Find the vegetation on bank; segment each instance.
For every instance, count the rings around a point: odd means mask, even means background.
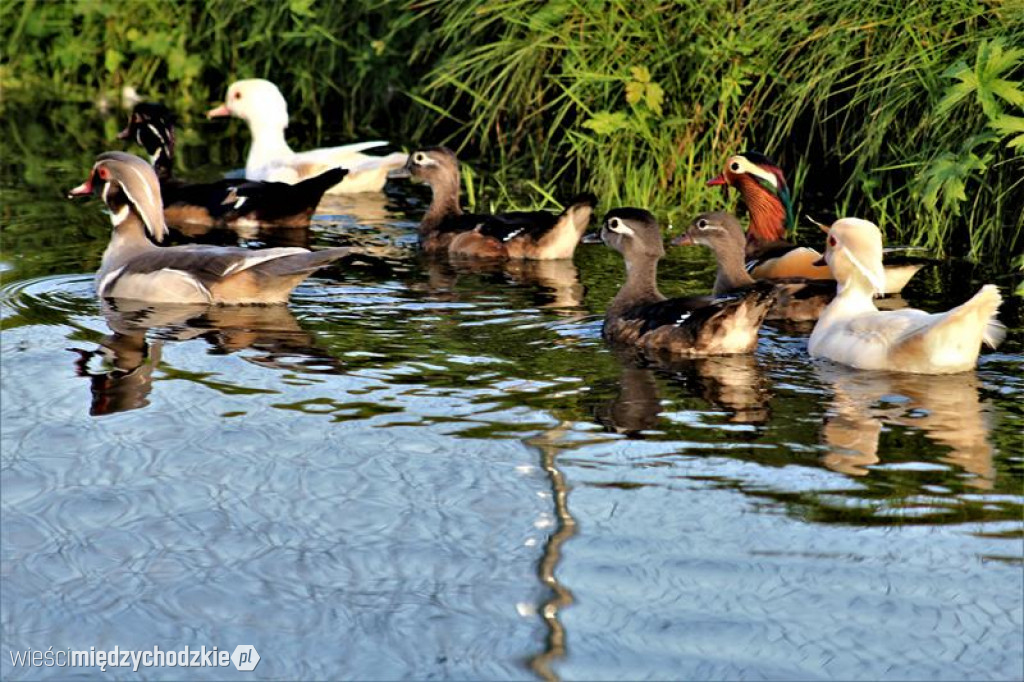
[[[721,195],[703,186],[731,154],[750,147],[769,152],[787,169],[801,209],[867,216],[883,225],[891,241],[924,245],[938,252],[1006,260],[1024,248],[1024,4],[1019,0],[908,2],[828,0],[796,4],[788,1],[528,0],[356,0],[346,3],[136,0],[130,11],[114,0],[60,2],[8,1],[1,4],[3,105],[40,95],[90,101],[131,84],[145,97],[164,99],[188,117],[200,115],[236,77],[266,76],[282,85],[298,128],[332,140],[378,135],[413,144],[446,142],[491,171],[474,179],[474,195],[505,206],[524,197],[562,197],[584,186],[597,192],[604,206],[631,204],[655,208],[677,224],[696,211],[723,204]]]

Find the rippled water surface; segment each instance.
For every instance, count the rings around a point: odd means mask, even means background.
[[[539,679],[1020,679],[1022,670],[1022,397],[1024,386],[1019,302],[1006,304],[1009,340],[972,374],[931,378],[850,371],[808,361],[805,329],[766,327],[756,355],[651,367],[612,352],[599,338],[602,311],[623,277],[621,261],[604,247],[581,247],[573,263],[473,266],[424,261],[412,247],[426,193],[397,183],[380,197],[333,200],[322,205],[310,234],[243,234],[245,242],[359,245],[369,256],[322,271],[298,288],[289,307],[218,308],[100,304],[90,281],[110,230],[97,202],[64,202],[59,191],[81,181],[118,121],[64,109],[48,114],[72,132],[33,119],[7,128],[3,179],[1,656],[3,679],[34,679],[96,672],[13,667],[9,652],[33,649],[141,649],[254,645],[262,656],[256,671],[107,668],[109,678],[390,679],[404,678]],[[961,301],[983,281],[1009,279],[956,261],[925,271],[905,292],[908,303],[935,310]],[[663,288],[672,293],[705,291],[713,278],[706,253],[676,250],[662,267]],[[204,157],[193,175],[236,163],[246,135],[236,132],[220,148],[183,150]],[[238,240],[236,235],[206,234],[203,241]]]

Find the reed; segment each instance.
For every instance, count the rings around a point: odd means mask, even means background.
[[[101,95],[114,100],[122,85],[134,85],[143,96],[164,99],[190,119],[223,96],[226,83],[240,77],[267,77],[278,82],[293,107],[293,134],[325,143],[378,134],[409,145],[448,143],[478,168],[471,197],[486,205],[549,204],[584,188],[597,192],[604,207],[629,204],[650,207],[677,225],[698,211],[735,205],[735,199],[703,187],[731,154],[751,147],[768,152],[787,170],[802,210],[860,215],[879,222],[891,241],[927,246],[939,253],[1007,261],[1024,246],[1024,3],[1019,0],[909,0],[818,0],[814,2],[715,0],[353,0],[344,3],[268,2],[245,0],[135,0],[129,13],[115,0],[48,2],[9,0],[0,4],[2,108],[24,96],[90,101]]]

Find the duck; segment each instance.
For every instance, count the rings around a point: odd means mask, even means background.
[[[225,224],[231,227],[271,227],[300,228],[307,227],[324,193],[347,176],[349,170],[339,167],[330,169],[293,185],[285,183],[227,179],[205,183],[189,183],[172,177],[175,144],[174,113],[163,104],[140,101],[133,109],[127,127],[118,134],[118,138],[131,140],[144,148],[149,155],[160,183],[165,220],[173,225],[202,225]]]
[[[558,214],[545,211],[511,212],[496,214],[463,214],[459,200],[459,163],[454,151],[442,146],[418,148],[409,155],[407,170],[412,177],[427,183],[432,191],[432,200],[418,230],[421,249],[430,254],[445,253],[457,258],[548,260],[570,259],[588,226],[597,200],[592,193],[580,194],[573,198],[565,210]]]
[[[607,309],[602,332],[605,339],[615,344],[632,345],[653,356],[694,356],[738,354],[752,352],[756,346],[760,327],[777,296],[774,284],[757,283],[744,292],[718,296],[696,296],[667,299],[657,288],[657,266],[664,253],[660,228],[654,216],[643,208],[615,208],[605,216],[600,234],[601,241],[620,253],[625,258],[627,279]]]
[[[87,181],[69,191],[70,197],[99,195],[110,213],[113,231],[94,281],[99,298],[120,298],[160,303],[251,304],[284,304],[297,285],[318,269],[349,254],[352,249],[341,247],[313,252],[299,247],[283,247],[255,250],[231,246],[187,245],[164,247],[160,245],[168,231],[161,206],[160,186],[155,171],[144,159],[124,152],[110,151],[97,156]]]
[[[738,190],[750,214],[746,246],[747,270],[756,279],[777,279],[789,277],[802,277],[810,279],[832,279],[828,269],[814,264],[822,257],[818,251],[786,241],[786,233],[796,225],[792,197],[782,170],[770,157],[755,151],[748,151],[729,158],[722,173],[706,183],[710,186],[729,186]],[[889,256],[885,269],[886,279],[885,294],[899,293],[927,261],[904,256]]]
[[[228,88],[225,103],[206,112],[208,118],[235,116],[246,122],[253,139],[248,153],[245,170],[246,179],[294,184],[319,174],[328,169],[340,166],[350,170],[344,179],[326,191],[330,194],[346,194],[381,191],[387,181],[389,172],[404,167],[408,156],[402,152],[380,157],[365,155],[364,151],[386,145],[387,141],[371,141],[294,153],[285,139],[285,130],[288,124],[288,110],[286,101],[276,85],[265,79],[245,79],[233,82]]]
[[[686,233],[672,240],[673,245],[699,244],[709,247],[714,253],[718,265],[712,295],[721,295],[746,290],[757,282],[744,267],[744,250],[746,239],[742,226],[735,216],[727,212],[709,212],[695,216]],[[783,320],[793,322],[807,322],[817,320],[827,304],[836,296],[836,281],[831,279],[812,279],[797,277],[780,279],[763,278],[777,286],[778,297],[768,313],[766,320]]]
[[[996,317],[1002,298],[996,285],[984,285],[970,300],[946,312],[932,313],[910,308],[892,311],[878,311],[873,298],[885,289],[881,230],[873,223],[859,218],[842,218],[827,228],[827,248],[821,262],[827,265],[837,282],[837,296],[823,311],[809,338],[808,349],[811,357],[824,359],[863,370],[883,370],[921,374],[948,374],[968,371],[975,367],[982,343],[995,348],[1005,336],[1005,329]]]

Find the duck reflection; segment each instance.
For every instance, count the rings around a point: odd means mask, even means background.
[[[834,395],[831,410],[824,423],[822,438],[828,449],[822,461],[829,468],[848,475],[864,476],[869,473],[867,467],[880,462],[879,439],[886,425],[897,425],[920,430],[932,441],[949,449],[940,459],[956,466],[972,475],[967,484],[982,489],[991,489],[995,475],[992,447],[989,437],[991,429],[989,407],[979,399],[978,379],[974,372],[951,375],[922,375],[851,370],[830,364],[815,366],[824,385],[833,387]]]
[[[630,349],[616,348],[614,352],[620,364],[619,391],[613,400],[597,409],[596,419],[610,431],[636,436],[655,428],[660,421],[661,401],[657,378],[659,373],[688,388],[691,393],[728,412],[730,423],[764,424],[770,416],[768,405],[770,397],[764,377],[753,356],[745,355],[650,360]]]
[[[424,288],[439,300],[454,301],[459,298],[455,291],[456,284],[461,277],[473,276],[497,279],[499,283],[536,288],[534,304],[538,307],[551,309],[565,315],[582,316],[584,290],[579,275],[579,270],[571,260],[517,260],[505,261],[483,260],[463,260],[453,262],[443,258],[423,255],[423,265],[427,274],[426,284],[418,287],[414,284],[412,288]]]
[[[260,351],[247,355],[244,359],[258,365],[307,373],[337,373],[342,369],[338,360],[316,347],[312,336],[301,328],[287,306],[259,306],[149,305],[135,301],[102,301],[102,313],[112,333],[104,337],[95,350],[70,349],[79,354],[75,362],[77,376],[90,377],[92,394],[90,414],[97,416],[141,408],[148,405],[154,379],[154,370],[160,365],[162,345],[168,341],[183,341],[201,338],[209,343],[215,353],[232,353],[245,349]]]

